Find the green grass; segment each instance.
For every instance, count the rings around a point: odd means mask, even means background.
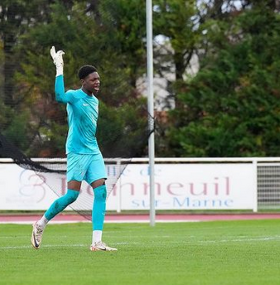
[[[42,246],[39,250],[35,250],[30,246],[31,225],[0,225],[0,284],[42,284],[73,284],[77,285],[86,284],[113,284],[124,285],[128,284],[165,285],[185,284],[190,285],[267,285],[280,284],[280,224],[278,220],[268,220],[258,221],[247,221],[206,222],[194,223],[158,223],[155,227],[151,227],[147,224],[106,224],[103,238],[109,245],[118,247],[118,252],[90,252],[89,247],[91,240],[91,227],[89,223],[58,225],[48,225],[45,231]]]

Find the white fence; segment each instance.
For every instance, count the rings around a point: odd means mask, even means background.
[[[155,209],[160,210],[248,210],[257,211],[261,209],[280,209],[280,158],[155,158]],[[55,186],[58,195],[65,193],[66,189],[65,175],[58,174],[55,178],[51,178],[41,173],[37,174],[32,171],[20,168],[9,159],[0,159],[0,210],[45,210],[57,196],[48,186],[51,179]],[[127,210],[146,210],[150,209],[149,200],[149,170],[148,159],[136,159],[128,160],[121,159],[105,160],[108,162],[107,169],[109,177],[123,171],[108,200],[107,209],[116,211]],[[37,161],[46,165],[52,164],[56,169],[65,169],[65,159],[36,159]],[[84,195],[92,196],[89,186],[84,184]],[[124,170],[122,168],[128,161],[129,163]]]

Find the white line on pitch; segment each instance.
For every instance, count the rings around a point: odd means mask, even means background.
[[[73,244],[65,246],[63,245],[43,245],[42,248],[54,248],[61,247],[59,248],[68,247],[66,248],[73,247],[88,247],[91,245],[87,244]],[[33,249],[31,245],[25,245],[21,246],[10,246],[0,247],[0,250],[5,250],[22,249]],[[138,245],[142,243],[136,242],[117,242],[113,244],[120,245],[129,245],[133,244],[134,245],[138,244]]]
[[[280,240],[280,236],[276,236],[274,237],[267,237],[251,238],[247,238],[231,239],[215,240],[197,241],[200,243],[219,243],[236,242],[244,242],[261,241],[265,241]]]

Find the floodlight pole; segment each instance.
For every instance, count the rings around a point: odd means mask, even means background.
[[[153,226],[155,225],[155,196],[154,167],[155,148],[154,135],[154,109],[153,86],[153,44],[152,21],[152,0],[146,0],[146,22],[147,44],[147,76],[148,106],[148,113],[149,111],[148,117],[149,131],[151,131],[148,144],[149,148],[149,174],[150,184],[149,182],[150,188],[150,225]]]

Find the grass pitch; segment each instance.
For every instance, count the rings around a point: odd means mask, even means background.
[[[32,249],[30,242],[31,230],[31,225],[0,225],[0,284],[42,284],[80,284],[102,284],[124,285],[128,284],[165,285],[187,284],[194,285],[280,285],[280,224],[278,220],[253,221],[236,221],[185,223],[158,223],[155,227],[151,227],[147,224],[106,224],[103,236],[104,241],[110,245],[118,247],[118,252],[90,252],[89,248],[91,241],[91,224],[87,223],[58,225],[48,225],[44,234],[42,246],[39,250]]]

